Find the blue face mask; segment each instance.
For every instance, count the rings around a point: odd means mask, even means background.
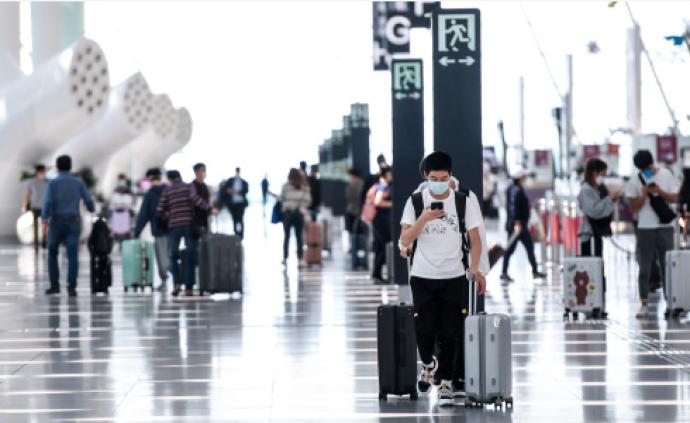
[[[645,169],[642,173],[647,179],[651,179],[654,175],[654,170],[652,169]]]
[[[429,188],[431,192],[435,195],[443,195],[449,188],[449,181],[428,181]]]

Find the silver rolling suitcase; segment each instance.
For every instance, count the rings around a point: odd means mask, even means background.
[[[577,313],[581,312],[591,318],[605,318],[605,296],[604,263],[601,257],[565,257],[563,261],[562,284],[562,292],[564,311],[564,318],[569,318],[571,312],[577,319]]]
[[[690,311],[690,250],[680,248],[678,240],[678,228],[674,229],[674,249],[666,252],[665,261],[665,289],[667,300],[667,308],[665,312],[665,318],[678,317],[681,313]],[[687,229],[683,229],[684,238],[687,238]]]
[[[512,388],[512,359],[511,336],[511,324],[509,316],[502,314],[489,314],[483,313],[469,315],[465,320],[464,333],[465,363],[465,376],[466,406],[481,406],[488,404],[501,407],[505,404],[513,407]],[[470,311],[473,313],[476,307],[477,299],[475,283],[470,280]]]

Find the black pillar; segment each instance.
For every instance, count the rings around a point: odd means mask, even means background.
[[[408,284],[407,262],[399,256],[398,242],[401,230],[400,222],[405,204],[410,195],[417,187],[422,179],[418,169],[424,154],[424,116],[422,60],[415,59],[393,60],[391,73],[392,79],[392,117],[393,157],[392,161],[393,173],[392,196],[393,203],[392,224],[392,237],[395,250],[393,272],[393,281],[398,284]]]
[[[481,70],[480,13],[478,9],[438,9],[433,14],[433,24],[434,136],[434,149],[446,152],[451,155],[453,162],[453,172],[462,184],[470,188],[478,198],[482,199],[482,165]]]
[[[352,161],[352,167],[358,171],[362,177],[366,178],[370,171],[370,156],[369,141],[370,133],[368,117],[368,105],[358,103],[351,106],[351,113],[349,121],[350,125]]]

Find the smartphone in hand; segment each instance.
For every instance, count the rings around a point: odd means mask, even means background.
[[[430,206],[431,210],[443,210],[443,202],[432,202]]]

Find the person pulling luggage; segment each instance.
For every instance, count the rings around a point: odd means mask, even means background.
[[[424,159],[423,165],[428,187],[418,194],[414,194],[406,203],[401,221],[402,230],[399,244],[411,259],[410,284],[412,291],[417,342],[422,365],[418,381],[418,389],[424,393],[428,392],[436,373],[441,381],[438,391],[439,406],[453,405],[454,391],[459,395],[465,388],[462,380],[452,380],[456,374],[456,362],[465,363],[459,340],[463,338],[463,324],[469,310],[469,294],[470,286],[466,274],[471,274],[478,285],[479,295],[485,292],[486,280],[479,268],[482,251],[482,244],[479,228],[483,222],[477,195],[463,188],[460,193],[452,191],[449,186],[452,175],[452,161],[450,156],[442,152],[434,152]],[[418,218],[414,207],[421,201],[421,208]],[[435,358],[434,351],[438,337],[439,355]],[[469,250],[463,233],[469,237]]]
[[[162,194],[167,185],[162,182],[162,171],[158,168],[153,168],[146,171],[146,176],[151,186],[144,196],[137,218],[134,233],[135,238],[139,238],[147,223],[150,224],[151,232],[154,238],[154,247],[158,271],[161,281],[158,291],[163,292],[166,290],[168,275],[170,268],[169,245],[169,238],[167,222],[161,219],[157,212],[157,208],[159,204]]]
[[[608,167],[605,162],[597,158],[586,161],[584,179],[576,200],[585,217],[578,231],[580,245],[581,256],[587,257],[592,256],[603,257],[603,237],[612,236],[611,224],[615,208],[615,202],[620,196],[620,192],[609,192],[604,183]],[[594,242],[594,248],[593,252],[591,245],[592,237]]]
[[[183,282],[185,286],[185,296],[193,296],[193,290],[196,250],[196,240],[192,233],[192,224],[195,207],[210,209],[210,205],[202,198],[198,196],[192,186],[182,181],[179,171],[175,170],[169,170],[166,175],[171,184],[163,190],[157,210],[159,217],[168,222],[170,242],[170,251],[171,271],[175,288],[171,295],[178,296]],[[181,280],[179,264],[180,256],[180,242],[183,238],[186,248],[187,260],[184,260],[184,281]]]

